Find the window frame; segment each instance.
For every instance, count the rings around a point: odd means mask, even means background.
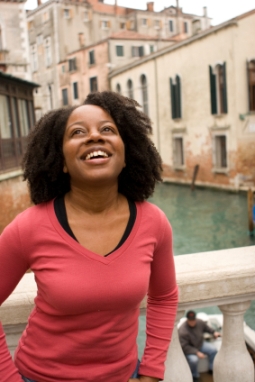
[[[170,77],[170,88],[171,108],[171,115],[173,120],[177,120],[182,119],[182,97],[181,80],[181,76],[177,74],[176,74],[174,78]]]
[[[172,138],[172,152],[173,158],[172,156],[173,166],[174,170],[184,170],[186,166],[185,165],[185,149],[184,151],[185,144],[185,140],[183,134],[174,134]],[[177,145],[177,141],[180,142],[181,142],[181,146],[179,146]],[[177,152],[178,149],[179,151],[179,147],[181,147],[181,153]],[[179,160],[180,158],[180,162]]]
[[[212,146],[213,150],[213,172],[218,173],[227,173],[229,170],[228,146],[228,134],[224,131],[217,131],[219,132],[214,132],[213,137],[213,142]],[[223,150],[225,152],[222,152],[222,143],[219,138],[224,138],[225,140],[225,146]],[[220,149],[218,148],[221,147]],[[220,164],[218,163],[221,162]],[[225,166],[224,164],[225,161]]]
[[[148,89],[148,85],[147,76],[144,74],[143,73],[140,77],[141,94],[142,104],[142,108],[144,113],[148,116],[149,116],[149,102]]]
[[[73,93],[73,99],[75,100],[79,100],[79,94],[78,83],[79,82],[75,81],[72,83]]]
[[[62,97],[62,105],[64,106],[68,106],[69,104],[68,97],[69,99],[68,94],[68,88],[63,88],[61,89]]]
[[[90,92],[94,92],[98,91],[98,77],[96,76],[91,77],[89,78]],[[97,84],[96,85],[96,86],[93,85]]]
[[[91,66],[95,65],[96,61],[95,63],[95,51],[93,48],[91,51],[90,49],[88,53],[89,57],[89,65]]]
[[[227,87],[227,81],[226,62],[218,63],[213,66],[209,65],[210,92],[211,112],[212,115],[224,115],[228,113]]]
[[[248,61],[247,59],[247,77],[248,95],[248,108],[249,112],[254,113],[255,111],[255,58]]]

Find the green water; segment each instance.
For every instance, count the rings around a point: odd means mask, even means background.
[[[164,183],[165,184],[158,185],[153,196],[150,201],[158,206],[164,211],[172,225],[174,242],[174,256],[178,255],[232,248],[255,245],[255,238],[249,236],[248,229],[247,200],[245,193],[235,193],[206,189],[197,188],[192,192],[189,187]],[[255,301],[253,301],[244,318],[247,324],[255,330]],[[141,316],[140,323],[140,331],[138,340],[139,344],[144,342],[145,319]],[[217,306],[194,310],[199,311],[203,311],[207,313],[221,313]],[[139,353],[141,353],[141,344],[139,347]]]

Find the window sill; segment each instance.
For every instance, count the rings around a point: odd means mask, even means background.
[[[187,168],[183,165],[179,165],[181,166],[175,165],[173,167],[174,171],[183,171]]]
[[[4,173],[0,173],[0,182],[6,180],[23,175],[23,171],[20,169],[12,171],[5,170],[5,172]]]
[[[223,174],[228,175],[229,169],[227,168],[213,168],[212,172],[215,173],[219,173]]]
[[[212,114],[215,118],[219,119],[223,118],[227,116],[227,113],[222,113],[220,114]]]

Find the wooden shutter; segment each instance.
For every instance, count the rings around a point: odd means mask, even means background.
[[[211,114],[217,114],[217,98],[216,81],[216,75],[213,74],[213,71],[211,66],[209,66],[210,85],[211,101]]]
[[[175,86],[173,84],[172,78],[170,78],[170,87],[171,101],[172,117],[172,119],[175,119],[176,118],[175,109],[175,88],[174,90]]]
[[[224,83],[223,92],[223,112],[226,113],[228,112],[227,95],[227,88],[226,71],[226,62],[224,62],[223,67],[223,85]]]
[[[180,76],[176,75],[176,84],[175,88],[176,98],[176,118],[181,118],[181,80]]]

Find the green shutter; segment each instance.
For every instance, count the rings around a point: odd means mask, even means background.
[[[181,112],[181,80],[180,76],[176,75],[176,118],[180,118],[182,117]]]
[[[251,111],[252,107],[251,103],[252,103],[250,87],[250,83],[249,66],[249,62],[247,59],[246,63],[246,67],[247,83],[248,99],[248,111]]]
[[[210,84],[211,102],[211,114],[217,114],[217,99],[216,82],[216,77],[213,73],[212,67],[210,65],[209,68]]]
[[[172,80],[172,78],[170,78],[170,87],[171,101],[172,117],[172,119],[175,119],[176,118],[175,111],[175,91],[174,86]]]
[[[226,62],[224,62],[223,67],[223,79],[224,83],[223,92],[223,110],[224,108],[223,112],[225,113],[228,113],[227,96],[227,89],[226,72]]]
[[[139,48],[139,57],[145,56],[144,55],[144,48],[145,47],[141,46]]]

